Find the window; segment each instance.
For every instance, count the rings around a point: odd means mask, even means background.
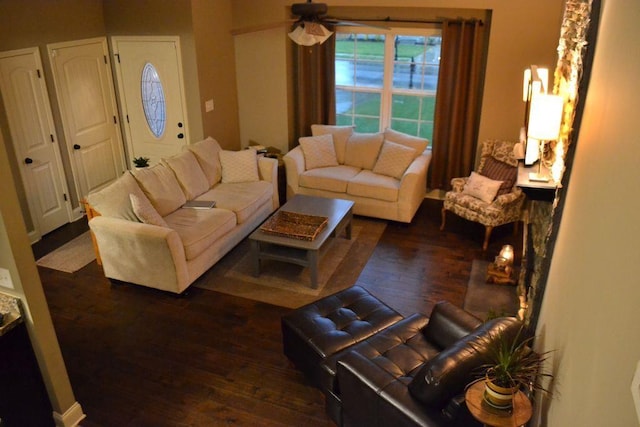
[[[166,118],[165,99],[162,83],[154,66],[150,63],[146,63],[143,69],[141,77],[141,96],[145,117],[150,130],[156,138],[160,138],[164,134]]]
[[[432,140],[435,99],[438,79],[441,41],[441,31],[437,29],[375,31],[371,29],[360,29],[341,27],[336,34],[336,56],[335,65],[336,87],[336,125],[352,125],[360,132],[378,132],[387,127],[403,132]]]

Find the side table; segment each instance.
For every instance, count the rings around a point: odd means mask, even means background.
[[[465,401],[470,412],[474,418],[490,427],[510,427],[521,426],[528,422],[532,415],[532,406],[530,401],[523,392],[519,391],[514,399],[514,404],[512,410],[500,410],[492,407],[485,402],[483,396],[485,388],[485,380],[475,382],[470,386],[465,393]]]

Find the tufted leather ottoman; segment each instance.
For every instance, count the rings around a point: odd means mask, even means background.
[[[282,328],[284,353],[307,377],[317,388],[321,386],[323,373],[320,364],[328,357],[369,337],[402,319],[400,314],[372,295],[362,287],[354,286],[297,309],[282,318],[281,324]]]

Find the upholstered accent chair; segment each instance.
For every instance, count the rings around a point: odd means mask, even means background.
[[[477,222],[485,226],[485,234],[483,244],[483,250],[487,249],[491,234],[494,227],[510,223],[516,223],[521,220],[521,214],[525,196],[521,190],[516,185],[518,160],[514,157],[513,150],[515,142],[495,140],[487,140],[482,143],[481,157],[477,170],[468,177],[453,178],[451,182],[452,190],[446,193],[442,211],[442,221],[440,229],[444,230],[446,219],[446,211],[450,211],[457,215],[470,221]]]

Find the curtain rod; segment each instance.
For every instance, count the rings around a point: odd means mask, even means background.
[[[332,17],[331,19],[338,21],[342,21],[367,22],[389,22],[425,24],[441,24],[445,22],[463,22],[467,21],[474,22],[478,21],[481,26],[485,24],[481,19],[475,18],[466,19],[462,18],[448,19],[450,18],[443,18],[424,20],[395,19],[388,16],[384,18],[367,18],[363,19],[353,18],[336,18]]]

